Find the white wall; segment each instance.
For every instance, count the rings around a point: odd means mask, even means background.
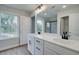
[[[28,17],[24,16],[20,16],[20,45],[28,43],[27,42],[27,34],[31,32],[31,19]]]
[[[20,38],[21,40],[20,41],[21,45],[24,44],[28,43],[27,42],[26,35],[31,32],[31,23],[29,15],[30,14],[16,9],[3,6],[0,6],[0,13],[5,13],[14,15],[19,16],[20,22],[20,31],[21,29],[20,34]],[[19,45],[19,38],[17,38],[13,39],[5,40],[1,41],[0,39],[0,47],[1,51],[3,49],[11,48]],[[19,29],[19,28],[18,27],[18,29]]]
[[[78,27],[79,23],[79,8],[73,8],[71,9],[65,10],[58,13],[57,19],[58,23],[57,21],[58,25],[58,28],[57,26],[58,30],[57,29],[58,33],[59,35],[60,33],[60,23],[61,17],[68,16],[69,16],[69,32],[71,32],[71,35],[78,35],[79,37],[79,25]]]

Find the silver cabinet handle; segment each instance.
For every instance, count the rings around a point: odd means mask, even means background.
[[[36,49],[40,50],[37,46]]]
[[[40,43],[40,41],[36,40],[36,42]]]

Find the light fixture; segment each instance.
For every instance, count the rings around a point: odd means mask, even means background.
[[[68,6],[64,5],[63,4],[62,8],[66,8]]]
[[[44,5],[42,4],[40,5],[36,8],[35,13],[37,14],[43,11],[47,8],[47,5]]]

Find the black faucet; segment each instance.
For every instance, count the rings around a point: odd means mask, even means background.
[[[38,34],[41,34],[41,32],[38,32]]]

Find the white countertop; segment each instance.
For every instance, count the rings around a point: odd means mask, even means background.
[[[71,39],[67,40],[61,39],[62,38],[58,35],[54,35],[44,34],[46,35],[42,34],[38,35],[39,34],[30,34],[33,35],[35,37],[39,38],[46,41],[59,45],[63,47],[71,49],[75,51],[79,52],[79,40]]]

